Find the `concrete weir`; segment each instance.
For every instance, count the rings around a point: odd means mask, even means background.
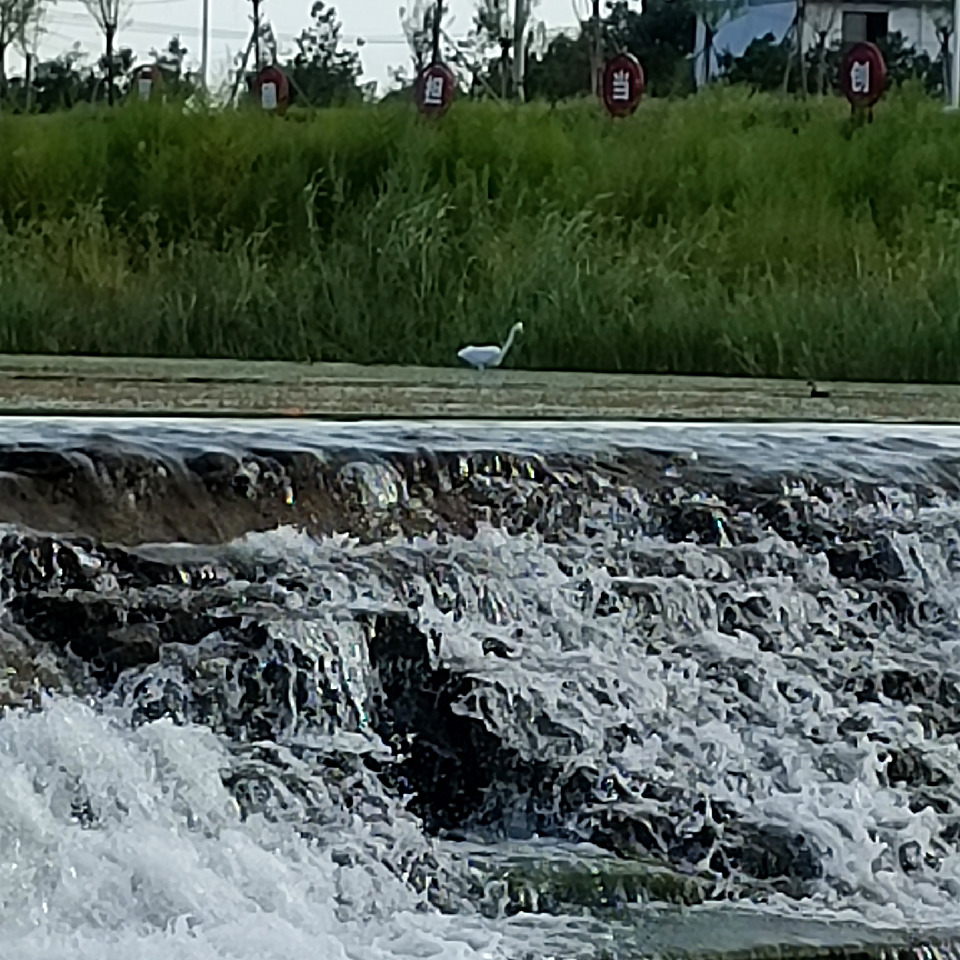
[[[350,419],[398,418],[613,420],[875,423],[960,423],[960,385],[825,383],[783,380],[603,374],[540,371],[315,364],[133,358],[2,356],[0,360],[0,415],[291,417]]]
[[[286,955],[313,941],[318,955],[606,960],[960,960],[960,911],[954,911],[960,849],[960,694],[955,600],[960,578],[960,432],[923,425],[960,426],[960,387],[260,362],[0,356],[0,936],[46,957],[62,934],[66,960],[152,940],[170,953],[236,942],[235,957],[260,957],[255,924],[275,913],[287,926],[265,928]],[[274,886],[287,906],[269,907]]]

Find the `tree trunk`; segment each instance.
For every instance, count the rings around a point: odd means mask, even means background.
[[[253,0],[254,20],[254,35],[255,57],[254,71],[258,74],[261,67],[260,27],[259,6],[259,0]]]
[[[792,54],[788,54],[786,62],[783,80],[783,94],[786,95],[789,91],[789,84],[793,61],[793,57]],[[796,29],[798,19],[796,13],[791,29]]]
[[[951,32],[948,28],[944,27],[937,31],[940,45],[942,63],[943,77],[944,99],[949,103],[951,96],[952,64],[952,53],[950,41],[951,36]]]
[[[254,34],[252,33],[244,53],[242,61],[238,68],[234,81],[229,101],[232,106],[236,100],[240,85],[246,74],[249,57],[254,45]],[[418,77],[420,72],[418,68],[417,75]]]
[[[508,92],[509,58],[508,60],[509,48],[509,39],[505,37],[500,37],[501,51],[501,57],[499,66],[501,86],[501,100],[505,102],[507,100]]]
[[[25,54],[25,72],[26,94],[26,108],[27,112],[31,112],[33,105],[33,65],[34,55],[32,51]]]
[[[593,96],[600,97],[602,93],[601,88],[602,53],[602,41],[600,11],[600,0],[593,0],[592,20],[593,24],[593,42],[591,50],[591,88]]]
[[[114,24],[107,24],[105,32],[106,38],[106,46],[108,98],[108,104],[112,107],[114,104],[114,64],[113,47],[115,28]]]
[[[0,18],[0,110],[5,100],[7,84],[5,68],[5,64],[7,44],[4,39],[7,27],[6,23]]]
[[[435,0],[435,4],[433,13],[431,54],[431,63],[436,64],[440,62],[441,21],[443,16],[443,0]]]
[[[826,31],[820,31],[818,35],[817,64],[817,91],[820,96],[826,95],[827,91],[826,60],[826,41],[827,35]]]

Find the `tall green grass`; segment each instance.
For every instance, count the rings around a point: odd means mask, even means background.
[[[499,340],[516,317],[527,326],[511,362],[537,368],[960,382],[960,121],[909,90],[881,103],[874,123],[853,129],[843,103],[754,97],[727,89],[679,102],[649,102],[628,122],[611,122],[591,104],[503,109],[494,105],[459,104],[439,123],[423,122],[401,106],[331,110],[276,119],[249,112],[196,114],[138,103],[113,112],[0,118],[0,351],[334,360],[450,365],[462,343]]]

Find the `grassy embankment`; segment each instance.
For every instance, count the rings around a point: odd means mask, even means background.
[[[329,111],[281,121],[250,113],[184,117],[175,110],[133,106],[107,113],[0,118],[0,352],[88,353],[451,364],[462,343],[499,340],[515,317],[528,325],[512,363],[526,367],[859,379],[960,381],[960,120],[906,94],[882,103],[875,123],[850,134],[845,104],[834,101],[805,105],[725,91],[681,102],[646,102],[633,120],[613,124],[589,105],[511,109],[461,103],[439,124],[423,124],[402,107]]]

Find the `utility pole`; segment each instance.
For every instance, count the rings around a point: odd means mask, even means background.
[[[594,96],[599,97],[601,93],[600,88],[600,75],[603,58],[603,52],[600,11],[600,0],[593,0],[592,20],[593,24],[593,49],[591,53],[591,88]]]
[[[440,48],[441,24],[443,13],[443,0],[435,0],[434,15],[432,25],[432,66],[440,62]]]
[[[202,0],[202,26],[201,49],[201,83],[205,94],[209,94],[208,71],[209,39],[209,0]]]
[[[801,90],[801,98],[805,99],[807,95],[808,78],[807,75],[807,66],[805,56],[804,42],[806,29],[806,4],[805,0],[798,0],[797,9],[797,44]]]
[[[524,40],[527,12],[527,0],[515,0],[513,58],[513,77],[515,94],[521,103],[525,100],[524,82],[525,66],[525,49]]]
[[[39,38],[42,31],[42,14],[40,10],[35,8],[29,20],[21,25],[19,31],[19,42],[25,65],[26,107],[28,113],[32,110],[34,98],[34,82],[35,66],[39,44]]]

